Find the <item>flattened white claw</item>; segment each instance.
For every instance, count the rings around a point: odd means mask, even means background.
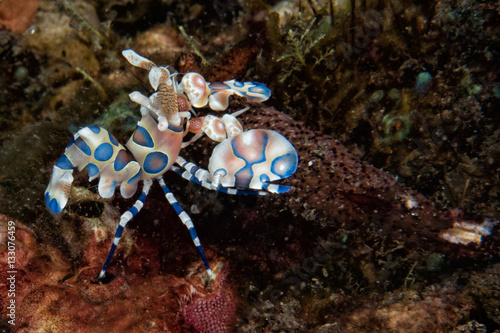
[[[133,65],[144,69],[149,70],[155,65],[152,61],[139,55],[135,52],[134,51],[129,49],[130,50],[126,50],[122,51],[122,55]]]
[[[149,80],[152,87],[155,91],[157,90],[159,85],[161,76],[162,76],[162,72],[161,68],[154,66],[153,66],[150,71],[149,74]]]
[[[181,84],[185,93],[187,96],[193,107],[199,108],[203,107],[207,105],[210,92],[209,86],[203,77],[198,73],[192,72],[186,74],[182,79]]]
[[[228,138],[231,138],[243,132],[243,128],[241,124],[234,115],[226,114],[222,117],[222,122],[224,123],[226,132]]]
[[[226,129],[224,125],[223,121],[216,117],[211,115],[207,115],[204,119],[204,122],[202,127],[202,131],[211,139],[217,142],[223,142],[227,137]]]
[[[229,96],[231,96],[235,92],[231,90],[223,90],[212,93],[209,98],[209,105],[212,110],[218,111],[222,111],[227,109],[229,105]]]

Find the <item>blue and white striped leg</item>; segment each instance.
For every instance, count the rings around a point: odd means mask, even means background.
[[[177,156],[176,162],[180,167],[180,168],[174,165],[171,168],[171,170],[177,173],[187,180],[195,183],[199,185],[208,189],[212,190],[214,189],[211,183],[211,175],[207,170],[197,167],[194,163],[188,162],[180,156]]]
[[[172,206],[185,226],[187,227],[191,237],[201,257],[209,277],[212,277],[212,271],[209,265],[209,263],[203,250],[199,239],[196,232],[192,221],[188,214],[184,211],[166,184],[162,177],[157,178],[157,179],[163,190],[168,201]]]
[[[174,171],[185,179],[210,190],[215,190],[226,194],[237,195],[267,195],[270,193],[263,191],[248,189],[249,190],[230,188],[224,187],[220,185],[217,187],[214,186],[204,178],[198,178],[197,174],[204,172],[208,173],[208,171],[204,169],[198,168],[195,172],[191,167],[189,170],[176,166],[172,166],[170,170]],[[190,170],[193,172],[191,174]]]
[[[239,189],[220,186],[213,186],[211,182],[212,176],[207,170],[202,168],[191,162],[188,162],[183,158],[179,156],[178,157],[175,162],[180,165],[180,167],[172,166],[170,170],[174,171],[185,179],[199,185],[211,190],[215,190],[224,193],[234,195],[267,195],[270,193],[266,191],[248,189]],[[280,185],[273,185],[276,186],[282,186]],[[288,190],[288,187],[285,189]]]
[[[140,196],[133,206],[128,210],[121,216],[119,225],[116,231],[114,240],[105,263],[97,279],[100,280],[103,278],[111,260],[115,250],[121,238],[122,233],[126,225],[132,218],[136,216],[138,212],[142,209],[147,195],[149,191],[152,184],[152,179],[147,179],[143,181],[143,188],[142,192]]]

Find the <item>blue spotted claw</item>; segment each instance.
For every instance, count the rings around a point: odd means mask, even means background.
[[[292,144],[284,137],[275,131],[259,129],[254,129],[242,133],[226,140],[216,146],[210,159],[209,171],[212,176],[212,184],[215,188],[221,185],[227,188],[231,187],[264,190],[273,193],[282,193],[288,191],[290,187],[273,184],[268,182],[287,178],[297,171],[298,155]]]
[[[220,142],[214,149],[211,156],[208,170],[202,169],[194,164],[186,161],[179,156],[176,161],[180,168],[174,167],[173,171],[179,173],[182,177],[207,188],[216,190],[231,194],[261,195],[269,193],[283,193],[288,191],[291,187],[269,183],[289,177],[296,172],[298,164],[298,154],[292,144],[282,135],[272,130],[256,129],[245,131],[235,116],[247,110],[243,109],[230,115],[226,114],[220,119],[210,115],[193,119],[188,123],[189,131],[197,134],[203,132],[212,140]]]
[[[130,153],[105,129],[97,126],[84,127],[76,133],[55,165],[49,184],[45,192],[46,204],[52,214],[60,214],[67,203],[75,168],[79,171],[87,169],[89,174],[89,182],[100,176],[98,188],[99,194],[104,198],[109,198],[113,196],[116,186],[120,185],[120,190],[123,197],[129,198],[136,192],[141,173],[141,168]]]

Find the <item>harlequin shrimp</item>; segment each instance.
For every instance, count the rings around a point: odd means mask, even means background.
[[[113,197],[116,187],[120,186],[120,194],[127,199],[136,193],[139,182],[143,182],[142,193],[132,207],[122,214],[109,253],[97,280],[103,279],[127,223],[141,210],[154,180],[158,182],[164,192],[166,198],[189,231],[192,240],[197,248],[209,276],[212,272],[191,219],[175,198],[162,177],[165,172],[172,170],[187,179],[204,187],[229,194],[260,195],[286,192],[289,187],[268,183],[291,176],[297,170],[298,156],[296,150],[286,138],[274,131],[260,129],[244,131],[236,116],[245,110],[218,118],[211,115],[191,119],[192,106],[198,108],[208,106],[215,110],[226,110],[229,97],[234,94],[245,97],[252,102],[261,102],[269,99],[270,91],[264,84],[231,80],[220,83],[208,83],[199,73],[189,73],[183,76],[180,84],[175,80],[176,76],[165,67],[160,67],[131,50],[124,50],[123,54],[130,64],[149,71],[149,81],[155,92],[149,98],[138,91],[130,93],[130,99],[139,105],[142,117],[132,135],[124,147],[113,135],[103,128],[95,126],[84,127],[76,133],[55,165],[45,195],[46,205],[53,216],[61,213],[68,201],[74,171],[88,170],[89,182],[99,177],[98,192],[102,198]],[[207,171],[179,156],[180,150],[204,134],[219,143],[213,150]],[[188,132],[195,134],[191,140],[182,142]]]

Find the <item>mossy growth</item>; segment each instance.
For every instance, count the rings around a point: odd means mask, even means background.
[[[276,63],[280,65],[282,69],[278,76],[278,81],[282,83],[295,72],[304,71],[306,76],[311,79],[319,79],[314,73],[316,68],[327,60],[331,60],[334,53],[334,48],[321,48],[320,44],[324,41],[330,29],[330,21],[329,17],[315,18],[309,21],[305,21],[300,13],[294,27],[289,28],[284,36],[286,41],[287,48],[276,58]],[[326,80],[324,78],[320,81]]]
[[[93,122],[92,125],[103,127],[112,133],[120,142],[125,143],[128,138],[137,126],[137,122],[141,119],[138,105],[132,102],[126,92],[121,92],[102,115]]]
[[[281,41],[274,37],[270,39],[270,46],[265,55],[269,63],[270,70],[266,68],[267,73],[273,78],[268,81],[274,93],[274,97],[280,107],[285,106],[287,112],[298,119],[307,120],[302,118],[305,114],[299,115],[297,111],[310,104],[314,105],[318,102],[307,103],[311,99],[316,101],[324,98],[323,93],[331,89],[331,84],[334,80],[332,75],[325,75],[325,73],[333,74],[333,70],[338,66],[334,56],[334,50],[331,43],[334,36],[328,15],[315,17],[311,20],[305,20],[300,13],[298,18],[282,31]],[[269,24],[277,24],[277,20],[272,20]],[[277,31],[280,27],[276,27],[268,30]],[[296,103],[302,104],[299,109]]]

